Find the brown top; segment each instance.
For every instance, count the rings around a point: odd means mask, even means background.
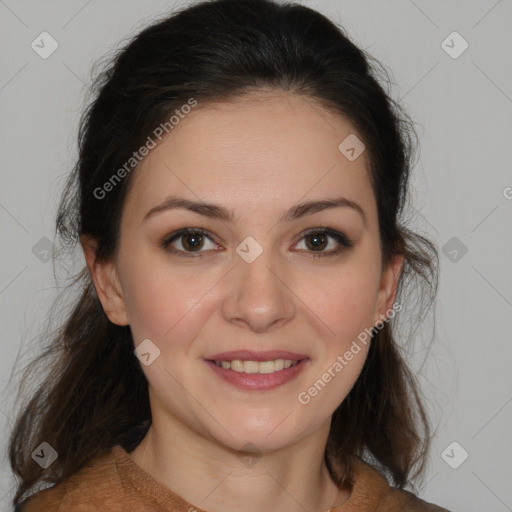
[[[95,459],[68,479],[49,489],[42,490],[30,498],[21,508],[21,512],[206,512],[205,510],[191,504],[157,481],[140,467],[121,446],[115,446],[109,454]],[[348,501],[325,512],[448,512],[447,510],[427,503],[408,492],[392,488],[382,474],[364,462],[357,460],[354,469],[352,492]]]

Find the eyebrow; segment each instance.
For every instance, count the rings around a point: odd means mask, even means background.
[[[218,219],[228,222],[232,222],[234,218],[233,212],[219,205],[208,203],[192,201],[188,199],[177,197],[168,197],[163,202],[149,210],[144,217],[143,222],[159,213],[175,209],[185,209],[213,219]],[[287,211],[280,217],[279,222],[289,222],[327,209],[341,207],[348,207],[358,212],[362,217],[365,224],[367,223],[365,212],[359,204],[349,199],[342,197],[332,199],[314,200],[301,203],[294,206]]]

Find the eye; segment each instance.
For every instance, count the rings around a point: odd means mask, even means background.
[[[315,228],[307,231],[301,240],[305,240],[305,251],[312,253],[311,256],[316,257],[331,256],[342,252],[352,247],[353,245],[351,241],[342,233],[328,228]],[[324,250],[327,248],[331,248],[328,250]]]
[[[162,242],[161,247],[170,252],[179,256],[190,257],[196,257],[193,253],[208,252],[200,250],[205,248],[205,243],[209,240],[212,246],[206,248],[206,250],[216,249],[217,245],[206,233],[202,228],[185,228],[173,233]],[[200,253],[196,256],[202,256]]]
[[[206,231],[200,228],[184,228],[173,233],[162,241],[161,246],[164,250],[183,257],[202,257],[204,252],[209,252],[216,249],[218,246],[207,233]],[[316,228],[308,230],[302,237],[300,241],[305,240],[305,252],[314,257],[324,257],[336,255],[352,247],[352,243],[343,233],[327,228]],[[208,248],[208,240],[211,245]]]

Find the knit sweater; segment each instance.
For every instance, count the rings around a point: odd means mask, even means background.
[[[95,458],[89,464],[67,479],[51,488],[40,491],[25,501],[21,508],[21,512],[206,512],[206,510],[191,504],[156,480],[138,465],[120,445],[114,447],[109,454]],[[324,512],[448,512],[447,510],[425,502],[409,492],[391,487],[382,474],[358,458],[355,463],[350,498],[342,504]]]

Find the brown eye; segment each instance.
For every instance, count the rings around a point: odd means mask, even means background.
[[[199,233],[192,233],[188,234],[182,235],[182,244],[184,248],[188,251],[188,250],[192,251],[196,251],[200,249],[204,243],[203,235]]]
[[[218,245],[201,229],[185,228],[172,234],[161,243],[162,249],[181,256],[196,256],[190,253],[197,253],[197,256],[202,256],[202,253],[209,252],[209,249],[215,249]],[[208,243],[210,243],[211,247],[207,247]]]
[[[307,235],[305,238],[308,249],[315,251],[321,251],[327,246],[328,242],[328,237],[323,233],[314,233],[316,234]]]
[[[352,242],[342,233],[326,228],[315,228],[306,232],[301,240],[305,240],[305,252],[317,257],[334,255],[346,250],[353,246]]]

